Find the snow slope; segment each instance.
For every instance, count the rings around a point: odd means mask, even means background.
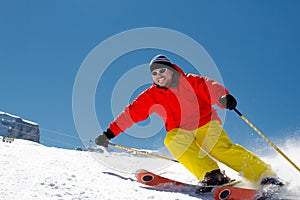
[[[74,200],[79,199],[111,200],[124,199],[136,200],[151,199],[187,200],[196,199],[212,199],[211,197],[205,196],[196,198],[190,195],[153,190],[145,188],[139,183],[135,181],[134,176],[135,170],[142,168],[155,171],[158,173],[167,177],[172,177],[178,180],[193,183],[198,182],[179,164],[154,158],[144,157],[123,152],[116,152],[112,150],[108,150],[98,149],[98,152],[92,152],[69,150],[43,146],[39,144],[24,140],[17,139],[12,143],[8,143],[0,142],[0,199],[5,200],[24,199],[29,200],[34,199],[38,200],[47,199],[61,199],[65,200],[70,199]],[[279,156],[270,155],[263,158],[272,164],[282,178],[290,183],[287,187],[286,195],[293,196],[293,199],[300,199],[300,173],[295,170],[285,161]],[[289,153],[298,164],[300,163],[298,142],[289,143],[289,148],[284,150]],[[226,168],[226,173],[233,177],[238,175],[234,172]]]

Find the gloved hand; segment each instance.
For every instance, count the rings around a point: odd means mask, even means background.
[[[113,133],[110,129],[107,129],[107,131],[104,131],[102,135],[100,135],[95,139],[95,143],[100,146],[108,147],[109,141],[111,138],[115,137]]]
[[[101,134],[103,135],[99,135],[95,140],[95,143],[100,146],[108,147],[109,141],[109,140],[105,134]]]
[[[221,96],[219,100],[219,101],[222,105],[223,106],[227,109],[232,110],[235,108],[236,108],[237,104],[237,102],[235,98],[230,94],[226,94],[226,95]]]

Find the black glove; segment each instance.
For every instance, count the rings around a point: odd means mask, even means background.
[[[237,102],[235,98],[230,94],[226,94],[226,95],[221,96],[219,100],[219,101],[222,105],[223,106],[227,109],[232,110],[236,108],[237,104]]]
[[[109,141],[112,138],[116,136],[113,133],[110,129],[107,129],[107,131],[104,131],[102,135],[100,135],[95,139],[95,143],[100,146],[108,147]]]
[[[95,143],[100,146],[108,147],[109,141],[109,140],[105,134],[101,134],[103,135],[99,135],[95,140]]]

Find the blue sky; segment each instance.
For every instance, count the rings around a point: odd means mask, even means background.
[[[299,1],[286,0],[242,1],[231,0],[227,1],[170,1],[114,1],[104,2],[92,0],[40,1],[36,0],[20,1],[0,1],[0,65],[1,83],[0,110],[14,114],[39,123],[41,130],[41,142],[46,145],[67,148],[73,148],[81,145],[73,118],[72,107],[72,92],[77,73],[85,59],[95,47],[108,38],[122,32],[136,28],[151,27],[160,27],[180,32],[200,43],[213,60],[221,73],[225,85],[238,100],[238,108],[244,114],[268,137],[277,142],[285,138],[299,138],[300,116],[298,105],[300,97],[299,89],[300,81],[298,77],[300,73],[299,47],[300,39]],[[110,102],[112,86],[122,74],[133,66],[148,63],[153,56],[161,52],[166,54],[186,71],[191,69],[185,61],[177,59],[176,55],[156,49],[150,49],[123,55],[111,65],[127,66],[119,70],[108,70],[98,86],[95,105],[98,114],[102,106]],[[228,112],[224,126],[233,141],[252,149],[259,148],[261,144],[268,146],[233,112]],[[164,132],[148,141],[138,140],[124,134],[113,141],[121,144],[141,148],[154,148],[161,145]],[[110,110],[105,109],[98,118],[101,126],[107,127],[113,118]],[[143,87],[137,90],[133,95],[137,95]],[[99,135],[102,130],[90,134]]]

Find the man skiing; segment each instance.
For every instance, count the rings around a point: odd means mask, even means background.
[[[221,125],[221,121],[213,105],[217,105],[221,108],[231,110],[235,108],[237,104],[236,100],[224,86],[209,78],[192,74],[186,74],[175,64],[171,63],[170,59],[163,55],[157,55],[150,61],[150,69],[153,81],[153,85],[141,93],[132,103],[125,107],[124,111],[110,124],[109,128],[95,139],[95,144],[107,147],[110,140],[133,125],[133,124],[148,118],[150,114],[156,113],[164,120],[167,133],[164,140],[165,145],[174,158],[175,158],[189,171],[206,185],[221,185],[229,182],[230,178],[222,173],[217,163],[213,158],[233,169],[249,180],[262,185],[269,184],[282,185],[281,181],[277,179],[271,167],[254,154],[238,144],[233,144],[224,130]]]

